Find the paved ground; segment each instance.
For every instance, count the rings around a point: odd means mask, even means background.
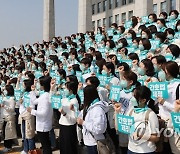
[[[19,153],[23,150],[22,145],[22,139],[18,139],[17,143],[18,142],[15,146],[14,144],[13,147],[12,152],[9,152],[9,154],[21,154]],[[79,154],[86,154],[87,152],[86,153],[86,148],[81,146],[78,147]],[[58,129],[55,129],[56,139],[58,137],[59,131]],[[4,148],[3,143],[2,141],[0,144],[0,150],[2,150]],[[60,151],[58,150],[54,151],[53,150],[53,154],[60,154]],[[40,148],[41,146],[41,144],[40,143],[36,143],[36,148]],[[2,154],[2,152],[0,152],[0,154]]]

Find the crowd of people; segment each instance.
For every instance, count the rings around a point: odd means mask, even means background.
[[[0,105],[0,128],[4,143],[3,153],[11,151],[14,139],[22,137],[23,145],[23,149],[22,154],[26,154],[31,150],[35,150],[36,136],[42,147],[43,154],[51,154],[53,149],[58,147],[61,154],[78,154],[77,144],[87,147],[88,154],[97,154],[99,150],[98,141],[104,140],[109,137],[115,150],[111,149],[111,153],[133,154],[138,153],[169,153],[180,154],[180,135],[175,133],[168,137],[159,129],[174,128],[171,112],[180,114],[179,86],[180,82],[180,16],[178,10],[173,10],[168,14],[162,11],[159,15],[153,14],[141,18],[134,16],[127,22],[119,26],[114,22],[108,30],[106,27],[97,27],[97,33],[89,31],[84,34],[82,33],[73,34],[62,39],[61,37],[54,37],[51,42],[46,42],[22,45],[18,49],[17,47],[5,48],[0,52],[0,82],[1,86]],[[136,123],[148,122],[148,128],[145,127],[145,136],[135,130],[129,134],[125,134],[119,131],[117,115],[132,117]],[[148,85],[151,83],[167,83],[167,97],[158,94],[156,98],[152,97],[153,92]],[[110,99],[111,91],[113,86],[120,88],[119,93],[119,100]],[[58,127],[60,131],[58,138],[59,144],[56,144],[56,137],[54,131],[54,127]]]

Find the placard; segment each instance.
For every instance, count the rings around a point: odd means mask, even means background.
[[[110,92],[109,99],[117,102],[120,100],[120,90],[121,90],[120,86],[111,86]]]
[[[59,95],[52,95],[51,98],[51,102],[52,108],[57,109],[58,109],[62,106],[61,101],[61,96]]]
[[[133,132],[134,132],[134,127],[133,129],[134,125],[133,126],[134,122],[134,117],[122,115],[123,114],[117,114],[116,118],[117,118],[118,131],[125,134],[129,134]]]
[[[168,97],[168,88],[167,87],[168,83],[166,82],[150,82],[149,84],[148,82],[148,87],[149,87],[152,93],[152,99],[156,99],[157,97],[161,97],[165,99],[169,98]]]

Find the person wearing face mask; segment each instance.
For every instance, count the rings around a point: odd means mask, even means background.
[[[139,46],[139,50],[135,52],[138,54],[140,60],[142,60],[148,57],[147,56],[147,55],[149,51],[151,48],[151,44],[149,40],[150,39],[148,39],[144,38],[140,39]]]
[[[153,64],[151,61],[152,60],[146,59],[144,59],[144,61],[143,59],[139,65],[138,71],[137,71],[139,76],[139,80],[143,80],[144,81],[144,85],[145,85],[147,86],[149,82],[156,82],[159,80],[154,76],[156,75]]]
[[[73,64],[72,65],[80,63],[78,61],[78,57],[76,49],[72,48],[71,47],[69,54],[69,64]]]
[[[101,42],[105,37],[102,32],[102,27],[98,27],[97,30],[97,34],[95,35],[95,39],[97,43]]]
[[[164,71],[163,68],[166,62],[166,60],[164,56],[160,55],[158,56],[151,57],[153,58],[151,60],[154,66],[154,69],[156,73],[156,76],[160,82],[162,82],[166,80],[166,76]]]
[[[65,92],[66,90],[66,98],[64,98],[60,101],[62,102],[62,106],[59,110],[59,111],[61,114],[60,121],[59,119],[60,129],[60,133],[59,137],[60,141],[60,148],[61,154],[77,154],[77,145],[78,139],[77,141],[76,123],[76,119],[78,115],[80,103],[80,99],[77,93],[77,88],[76,83],[72,82],[67,82]]]
[[[170,117],[170,112],[172,112],[174,108],[174,103],[176,99],[176,92],[177,88],[180,83],[180,80],[178,79],[177,78],[179,74],[179,68],[176,62],[170,61],[166,63],[165,66],[166,81],[168,82],[168,94],[169,98],[168,99],[164,99],[160,97],[157,98],[157,102],[159,103],[159,113],[160,117],[166,121],[167,119],[167,122]]]
[[[3,93],[4,97],[0,106],[1,106],[1,116],[3,119],[3,125],[2,123],[3,128],[1,128],[1,131],[3,131],[4,137],[4,146],[5,148],[3,150],[4,153],[9,152],[12,150],[13,139],[17,138],[15,123],[15,106],[14,93],[14,89],[12,85],[6,85],[4,90]]]
[[[179,66],[180,64],[180,56],[179,58],[180,54],[180,49],[177,45],[173,44],[171,44],[167,47],[165,57],[167,60],[168,61],[173,60],[171,61],[175,61]]]
[[[49,99],[50,95],[49,93],[50,91],[50,87],[51,77],[47,76],[44,76],[39,78],[40,82],[40,88],[43,92],[39,97],[39,98],[34,101],[33,104],[38,106],[36,110],[30,107],[27,107],[26,109],[31,115],[36,116],[36,129],[38,137],[39,140],[42,146],[43,154],[52,154],[51,143],[49,137],[49,133],[52,128],[53,110]]]
[[[172,44],[175,40],[174,39],[175,31],[173,29],[169,28],[168,27],[165,31],[166,36],[168,45]]]
[[[128,154],[136,154],[140,153],[149,154],[155,154],[156,149],[156,145],[155,144],[159,139],[158,135],[159,133],[159,125],[157,116],[153,111],[152,109],[148,107],[148,103],[149,105],[151,101],[151,93],[150,89],[145,86],[138,86],[134,91],[134,96],[136,104],[132,109],[131,108],[127,114],[128,115],[134,117],[135,125],[134,123],[135,130],[129,136],[128,150]],[[141,124],[143,128],[143,126],[146,118],[147,121],[145,122],[147,122],[145,131],[140,131],[140,132],[137,130],[141,129]]]
[[[88,77],[92,76],[91,75],[91,69],[90,71],[91,62],[89,58],[83,58],[80,63],[80,68],[82,72],[82,77],[84,82]]]
[[[171,12],[170,10],[169,16],[170,22],[176,22],[178,19],[179,12],[176,10],[172,10]]]
[[[157,15],[153,13],[151,15],[150,13],[148,17],[149,21],[147,25],[146,23],[146,27],[150,26],[151,25],[156,25],[157,17]]]
[[[132,67],[131,69],[134,73],[139,74],[137,73],[138,69],[139,63],[139,58],[137,54],[135,53],[130,53],[128,56],[131,61],[132,59]]]
[[[127,71],[123,73],[123,76],[120,82],[120,86],[122,87],[122,91],[120,93],[120,98],[119,102],[114,102],[114,108],[116,112],[117,108],[116,106],[121,106],[121,114],[127,114],[129,110],[130,109],[135,106],[131,100],[133,97],[133,90],[138,86],[140,86],[140,84],[137,80],[137,76],[134,72],[130,71]],[[123,133],[118,133],[119,135],[119,144],[121,148],[122,154],[126,154],[128,149],[128,135],[122,134]]]
[[[130,29],[129,31],[128,29],[128,32],[126,36],[127,41],[129,48],[132,44],[132,40],[136,38],[136,34],[135,31]]]
[[[168,14],[165,12],[161,12],[159,15],[159,19],[162,19],[167,20]]]
[[[115,44],[113,40],[107,40],[106,45],[105,53],[108,54],[111,52],[113,52],[114,47],[115,49]]]
[[[140,38],[136,38],[132,40],[132,44],[133,42],[132,47],[133,48],[132,53],[136,52],[138,49],[139,44],[140,40]]]
[[[156,101],[158,103],[159,109],[159,116],[160,116],[162,120],[164,120],[166,124],[168,123],[171,116],[170,113],[174,111],[174,104],[176,100],[176,93],[178,89],[176,88],[179,88],[180,80],[178,79],[177,78],[179,74],[179,68],[176,62],[170,61],[166,63],[165,66],[166,81],[168,82],[168,99],[164,99],[160,97],[157,98]],[[169,152],[170,149],[168,149],[169,145],[168,139],[166,140],[164,140],[164,145],[163,143],[164,149],[163,153],[168,152]]]
[[[31,107],[33,110],[35,107],[36,106],[32,103],[36,100],[36,95],[34,91],[32,91],[33,87],[33,82],[30,80],[24,80],[23,85],[23,98],[19,100],[20,104],[20,108],[19,111],[20,115],[19,117],[21,125],[22,130],[22,134],[24,143],[24,147],[22,152],[20,153],[23,154],[27,154],[29,150],[34,150],[35,148],[35,142],[34,138],[35,134],[34,115],[33,117],[26,109],[27,107]],[[26,104],[25,99],[26,99],[28,98],[30,99],[29,104]],[[31,129],[31,130],[29,129],[30,127]],[[34,89],[35,91],[35,86]]]
[[[151,40],[152,38],[152,36],[150,31],[147,27],[146,29],[142,30],[141,34],[141,38],[145,38]]]
[[[164,19],[157,19],[157,28],[158,32],[164,32],[165,31],[167,27],[166,28],[166,23]]]

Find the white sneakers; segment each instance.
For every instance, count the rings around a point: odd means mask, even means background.
[[[21,153],[22,154],[29,154],[23,150]]]

